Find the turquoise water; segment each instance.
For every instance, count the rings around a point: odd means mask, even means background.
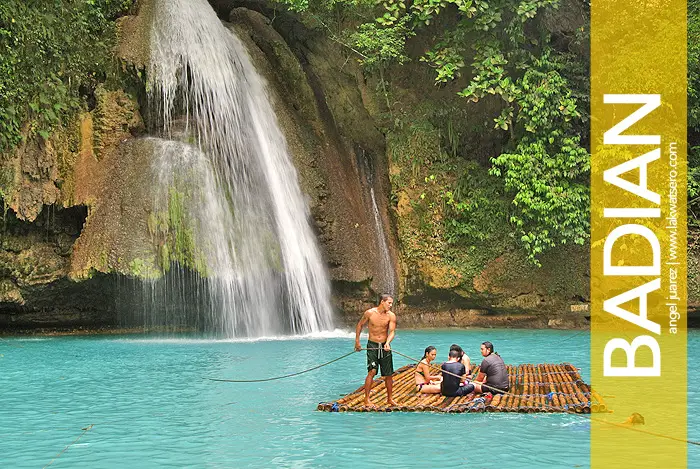
[[[319,402],[333,400],[359,387],[366,373],[363,352],[299,377],[265,383],[243,384],[212,382],[204,377],[251,379],[291,373],[333,359],[353,349],[353,335],[337,332],[334,337],[247,342],[146,338],[142,336],[105,337],[7,338],[0,341],[0,468],[40,468],[51,462],[65,447],[84,435],[50,464],[52,468],[137,468],[344,467],[445,467],[466,463],[472,468],[514,467],[523,468],[589,466],[588,424],[579,416],[542,414],[325,413],[314,410]],[[426,345],[436,345],[441,360],[452,343],[460,343],[471,357],[477,358],[480,341],[491,340],[508,363],[570,362],[582,368],[584,377],[588,381],[589,333],[558,331],[484,330],[450,331],[400,331],[393,345],[395,350],[418,357]],[[689,439],[700,440],[700,392],[689,392]],[[689,390],[697,389],[700,364],[689,359]],[[700,334],[694,332],[689,335],[689,358],[700,353]],[[689,467],[700,467],[700,450],[689,446]],[[409,362],[397,356],[394,365],[398,367]],[[94,424],[88,432],[80,430]]]

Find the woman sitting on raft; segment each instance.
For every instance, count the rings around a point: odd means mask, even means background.
[[[437,352],[435,346],[428,346],[424,352],[424,356],[417,366],[415,372],[415,378],[418,391],[423,393],[438,394],[441,392],[440,382],[442,381],[442,375],[430,375],[431,368],[430,363],[436,358]]]

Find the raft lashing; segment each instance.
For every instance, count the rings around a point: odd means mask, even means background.
[[[386,406],[386,389],[383,378],[377,378],[373,381],[370,398],[376,407],[364,406],[364,386],[334,402],[323,402],[318,404],[318,411],[339,412],[394,412],[398,411],[417,412],[425,411],[451,413],[479,412],[560,413],[579,413],[584,414],[608,412],[608,408],[602,397],[583,381],[577,368],[568,362],[560,364],[538,364],[506,365],[509,373],[510,385],[508,393],[494,395],[492,399],[487,399],[482,395],[471,394],[459,397],[445,397],[439,394],[428,394],[419,392],[415,383],[414,371],[416,365],[407,365],[400,368],[393,374],[393,398],[398,406]],[[479,371],[477,365],[472,374],[476,377]]]

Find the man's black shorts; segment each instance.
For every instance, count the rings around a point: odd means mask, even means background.
[[[367,364],[368,372],[373,369],[378,370],[381,366],[381,376],[390,376],[394,373],[393,364],[392,352],[383,350],[384,344],[377,343],[372,341],[367,341]]]

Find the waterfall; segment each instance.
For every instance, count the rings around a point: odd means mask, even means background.
[[[357,161],[366,184],[369,189],[370,202],[372,207],[376,238],[379,257],[378,261],[380,278],[375,287],[377,287],[384,293],[396,295],[396,282],[395,275],[383,223],[377,203],[374,188],[374,181],[375,177],[373,165],[370,158],[363,149],[357,155]]]
[[[163,127],[164,140],[154,139],[158,181],[156,212],[168,214],[168,230],[179,230],[174,236],[179,264],[172,267],[182,271],[174,277],[181,278],[184,271],[196,270],[196,307],[206,309],[203,321],[227,336],[258,336],[285,333],[300,334],[330,329],[332,325],[329,281],[309,220],[310,216],[285,141],[266,93],[264,82],[255,70],[242,42],[222,24],[206,0],[157,0],[151,39],[151,56],[148,85],[150,103]],[[178,282],[166,282],[166,294],[183,296]],[[180,142],[175,141],[179,120],[184,120],[185,130]],[[186,257],[192,265],[182,266],[182,257]]]
[[[382,291],[392,295],[396,295],[396,286],[395,277],[387,242],[375,196],[374,188],[370,184],[370,192],[375,224],[375,232],[377,237],[377,241],[380,253],[380,267],[382,278]]]

